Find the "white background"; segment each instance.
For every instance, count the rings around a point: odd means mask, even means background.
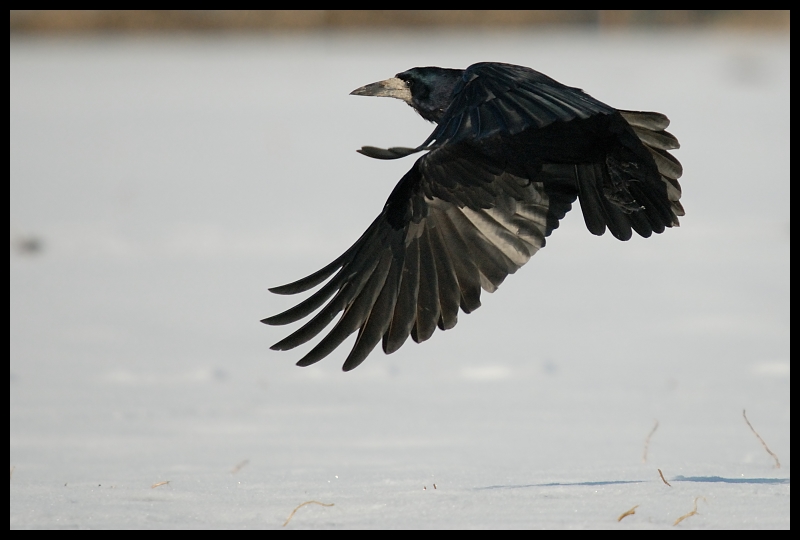
[[[299,508],[287,528],[668,528],[702,496],[695,514],[678,528],[788,528],[790,524],[789,213],[789,34],[531,32],[313,34],[231,37],[12,39],[10,43],[10,527],[16,528],[280,528],[293,508],[308,499],[336,505]],[[589,234],[576,207],[535,257],[454,329],[386,357],[378,349],[353,373],[339,371],[351,343],[311,368],[293,366],[310,347],[283,353],[268,348],[294,328],[263,326],[258,320],[291,306],[297,299],[272,295],[267,288],[295,280],[327,264],[351,244],[371,222],[414,157],[387,163],[356,154],[360,146],[416,146],[433,128],[400,101],[349,96],[350,90],[415,66],[465,67],[481,60],[527,65],[618,108],[663,111],[683,147],[674,153],[685,166],[682,226],[654,237],[623,242]],[[742,409],[782,463],[779,470],[742,419]],[[658,423],[643,464],[645,437]],[[637,514],[615,520],[635,504]],[[673,487],[660,482],[658,467]]]

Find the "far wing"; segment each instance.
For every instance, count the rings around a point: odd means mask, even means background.
[[[533,180],[508,172],[497,164],[459,148],[440,148],[420,158],[394,189],[381,213],[357,242],[341,256],[323,269],[301,280],[270,290],[279,294],[295,294],[308,290],[329,278],[328,282],[308,298],[291,309],[262,321],[271,325],[284,325],[304,318],[325,304],[305,325],[271,348],[278,350],[293,349],[317,336],[341,313],[335,325],[315,347],[297,363],[306,367],[326,357],[351,334],[358,331],[358,337],[342,368],[347,371],[357,367],[381,340],[386,354],[396,351],[410,335],[417,343],[429,339],[437,326],[443,330],[455,327],[459,306],[466,314],[479,307],[481,288],[492,293],[508,275],[524,265],[533,254],[545,244],[545,238],[569,209],[577,193],[552,191],[564,172],[563,185],[573,185],[572,168],[544,167]]]
[[[555,122],[566,122],[576,119],[585,119],[596,114],[614,114],[615,109],[593,98],[579,89],[564,85],[530,68],[500,63],[479,63],[471,66],[465,70],[462,81],[454,88],[454,98],[437,127],[423,146],[435,142],[435,146],[462,141],[466,139],[479,140],[500,133],[515,135],[529,128],[541,128]]]

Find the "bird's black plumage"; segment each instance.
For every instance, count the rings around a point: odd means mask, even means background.
[[[341,313],[334,327],[297,365],[308,366],[327,356],[350,335],[358,330],[356,341],[342,369],[355,369],[381,340],[386,354],[396,351],[410,335],[416,343],[429,339],[437,326],[444,331],[455,326],[459,309],[469,313],[480,306],[480,289],[492,292],[538,250],[578,198],[588,230],[600,236],[608,229],[617,239],[628,240],[634,231],[644,238],[679,224],[682,166],[668,151],[679,147],[677,139],[665,130],[670,121],[660,113],[617,110],[572,87],[568,87],[530,68],[498,63],[480,63],[463,70],[428,67],[411,69],[390,79],[359,88],[352,94],[393,97],[404,100],[424,118],[438,124],[428,139],[417,148],[361,148],[360,153],[379,159],[395,159],[426,150],[397,184],[381,212],[357,242],[328,266],[298,281],[270,290],[278,294],[297,294],[330,280],[301,304],[261,322],[278,326],[303,319],[325,304],[304,326],[271,347],[276,350],[289,350],[317,336]]]

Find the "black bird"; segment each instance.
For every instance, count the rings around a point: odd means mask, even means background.
[[[269,325],[297,322],[334,297],[301,328],[271,347],[275,350],[290,350],[318,335],[343,311],[336,325],[297,365],[308,366],[324,358],[356,330],[359,334],[342,368],[347,371],[359,366],[380,340],[387,355],[401,347],[409,335],[418,343],[429,339],[437,326],[444,331],[456,325],[459,307],[468,314],[480,306],[480,289],[492,292],[539,250],[578,197],[587,229],[597,236],[608,230],[619,240],[628,240],[634,231],[645,238],[679,224],[682,165],[667,151],[680,147],[676,138],[665,130],[670,120],[661,113],[617,110],[572,87],[566,86],[530,68],[500,63],[477,63],[464,70],[420,66],[353,91],[353,95],[394,97],[405,101],[425,119],[438,124],[428,139],[416,148],[362,148],[358,152],[377,159],[395,159],[426,150],[397,184],[377,218],[348,250],[321,270],[290,284],[270,289],[275,294],[295,294],[308,290],[333,276],[321,289],[291,309],[261,321]]]

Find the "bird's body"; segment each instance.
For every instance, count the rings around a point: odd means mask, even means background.
[[[317,336],[340,312],[344,312],[334,327],[297,365],[307,366],[324,358],[356,330],[359,335],[343,367],[346,371],[358,366],[381,340],[386,354],[396,351],[410,335],[417,343],[429,339],[437,326],[444,331],[455,326],[459,308],[468,313],[480,306],[480,288],[492,292],[538,250],[578,198],[588,230],[599,236],[608,228],[615,237],[627,241],[635,230],[643,238],[677,225],[683,210],[679,201],[681,166],[667,151],[679,147],[677,139],[664,130],[670,122],[662,113],[619,111],[572,87],[565,86],[530,68],[498,63],[480,63],[463,70],[429,67],[411,69],[390,79],[354,90],[353,94],[393,97],[403,100],[437,127],[423,144],[415,148],[361,148],[360,153],[379,159],[395,159],[426,150],[396,186],[378,217],[355,244],[331,264],[304,279],[270,290],[281,295],[303,292],[334,276],[318,291],[292,309],[261,322],[280,325],[300,320],[334,297],[304,326],[271,348],[289,350]]]

